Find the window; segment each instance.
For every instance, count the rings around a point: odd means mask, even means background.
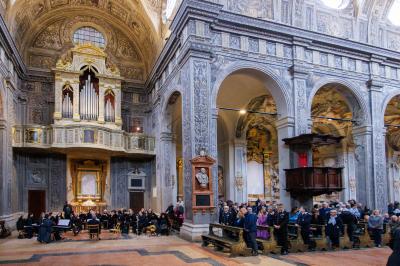
[[[388,16],[389,21],[396,26],[400,26],[400,0],[395,0],[392,5],[389,11]]]
[[[348,0],[321,0],[325,6],[330,7],[328,8],[339,9],[343,9],[347,7],[349,5],[350,1]]]
[[[92,44],[99,47],[104,48],[105,46],[105,40],[103,34],[96,30],[95,28],[91,27],[82,27],[75,31],[75,32],[73,36],[73,40],[75,44],[91,43]]]

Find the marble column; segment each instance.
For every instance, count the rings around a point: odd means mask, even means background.
[[[279,195],[281,199],[277,200],[284,204],[286,209],[290,209],[291,205],[291,199],[290,194],[286,190],[286,178],[284,169],[291,169],[290,160],[290,149],[281,139],[293,137],[295,133],[295,123],[293,117],[284,117],[277,120],[275,124],[278,132],[278,142],[279,164]]]
[[[107,90],[104,87],[104,83],[100,83],[99,89],[99,93],[98,98],[99,99],[98,106],[99,107],[98,112],[98,123],[102,124],[105,123],[105,119],[104,114],[105,110],[103,109],[105,108],[104,105],[105,104],[104,99],[105,90]],[[116,107],[117,105],[115,104],[114,106]]]
[[[121,85],[119,84],[117,85],[116,86],[114,91],[115,93],[115,124],[119,126],[123,125],[122,124],[121,111]]]
[[[234,181],[233,179],[234,185],[234,201],[240,203],[244,203],[248,201],[247,192],[247,146],[245,140],[236,140],[234,144]]]
[[[72,83],[71,85],[73,89],[73,121],[77,121],[76,122],[80,121],[80,94],[79,85],[79,81],[75,81],[77,82]],[[79,80],[79,76],[78,79]]]
[[[389,190],[387,181],[385,143],[385,136],[386,130],[384,127],[384,122],[381,115],[380,108],[383,98],[383,85],[382,81],[372,79],[368,82],[371,108],[370,106],[371,113],[372,131],[372,154],[372,172],[374,197],[373,199],[372,206],[382,211],[386,210],[388,202],[388,192]]]
[[[372,208],[374,201],[374,193],[372,167],[372,146],[371,148],[372,131],[370,126],[358,126],[353,128],[353,135],[355,146],[356,172],[355,170],[356,176],[355,176],[357,196],[356,200],[361,203],[365,204],[369,207]]]
[[[172,179],[173,172],[177,172],[172,170],[170,166],[174,167],[175,157],[176,158],[175,149],[173,149],[173,141],[172,143],[173,138],[172,133],[168,132],[162,132],[159,144],[161,148],[161,152],[163,155],[163,159],[161,163],[161,181],[160,185],[162,189],[161,194],[161,209],[164,210],[168,207],[169,204],[173,204],[176,202],[176,198],[174,196],[174,191]]]
[[[55,81],[55,96],[54,111],[53,118],[56,120],[58,120],[62,118],[62,96],[63,82],[61,78],[57,75],[56,74]],[[74,94],[75,96],[75,92],[74,90]]]

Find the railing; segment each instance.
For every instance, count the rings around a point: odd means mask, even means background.
[[[22,126],[13,126],[13,147],[51,148],[77,148],[81,147],[103,149],[112,151],[116,151],[128,153],[133,153],[154,154],[155,146],[155,138],[139,133],[127,133],[121,130],[110,129],[98,126],[91,126],[74,125],[62,126],[54,125],[48,126],[28,125]]]

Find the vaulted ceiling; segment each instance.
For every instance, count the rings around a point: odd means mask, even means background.
[[[121,73],[126,79],[141,82],[145,80],[163,45],[163,25],[161,21],[162,10],[165,0],[7,0],[0,0],[0,7],[4,9],[2,14],[19,51],[28,67],[32,69],[50,70],[61,56],[74,45],[72,37],[75,30],[83,26],[93,27],[104,35],[106,42],[105,50],[109,57],[120,69]]]

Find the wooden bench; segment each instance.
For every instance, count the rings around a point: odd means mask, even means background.
[[[344,234],[340,236],[339,245],[341,249],[348,249],[352,248],[352,242],[351,242],[349,237],[347,233],[348,224],[344,224],[343,233]]]
[[[251,253],[251,249],[247,248],[247,246],[243,236],[244,232],[243,228],[211,223],[209,226],[209,235],[202,235],[202,246],[205,247],[211,244],[218,250],[222,250],[225,248],[230,251],[230,256],[232,257],[240,255],[245,256],[249,256]],[[221,235],[215,234],[214,229],[220,229]]]
[[[357,229],[355,235],[356,238],[358,238],[359,242],[358,244],[360,248],[373,247],[373,241],[372,241],[368,231],[368,227],[367,223],[363,222],[359,222],[361,223],[357,224]]]
[[[289,252],[295,253],[293,252],[304,252],[308,246],[304,244],[304,243],[301,236],[301,227],[299,227],[293,224],[289,224],[288,227]]]
[[[390,233],[390,228],[388,224],[384,223],[383,226],[383,231],[382,242],[382,246],[385,246],[389,244],[391,236],[390,235],[391,231]]]
[[[273,227],[257,225],[257,231],[267,231],[269,235],[269,237],[265,239],[266,238],[263,238],[257,237],[257,242],[259,250],[261,250],[264,255],[267,255],[271,253],[273,254],[277,254],[280,252],[281,246],[278,246],[275,238],[274,231]]]
[[[315,241],[315,249],[319,251],[323,251],[327,250],[328,246],[327,245],[327,241],[325,233],[325,225],[321,225],[313,224],[311,226],[311,231],[314,232],[318,230],[319,228],[321,231],[321,235],[314,236],[314,233],[313,235],[310,239],[314,241]]]

